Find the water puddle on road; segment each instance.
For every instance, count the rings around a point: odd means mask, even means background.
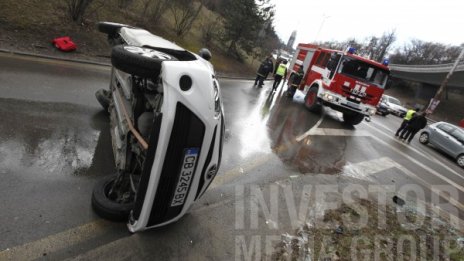
[[[110,134],[105,130],[104,116],[82,106],[67,104],[55,104],[30,102],[8,99],[3,99],[0,104],[0,112],[3,116],[3,123],[0,127],[0,160],[1,172],[7,172],[11,171],[20,175],[28,175],[36,177],[56,177],[74,175],[92,175],[96,153],[107,154],[105,162],[101,162],[97,164],[107,164],[109,169],[113,169],[111,145],[105,136]]]
[[[271,147],[273,151],[282,161],[298,170],[299,172],[304,174],[308,173],[339,174],[343,172],[343,168],[346,163],[344,157],[346,145],[346,137],[322,136],[307,136],[300,139],[297,138],[315,126],[321,117],[321,114],[309,112],[298,99],[293,99],[283,96],[276,96],[275,104],[270,110],[269,118],[267,122],[269,136],[271,140]],[[335,119],[327,116],[323,121],[325,121],[342,128],[343,124]]]

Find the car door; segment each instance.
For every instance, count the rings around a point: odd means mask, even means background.
[[[450,125],[445,123],[442,123],[437,125],[437,126],[432,128],[432,132],[431,139],[433,143],[434,144],[441,149],[446,152],[449,153],[451,152],[450,147],[450,142],[451,137],[450,134],[454,129],[454,127]]]

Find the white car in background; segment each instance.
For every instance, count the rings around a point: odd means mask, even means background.
[[[405,113],[406,115],[407,110],[406,108],[402,106],[401,101],[396,98],[391,96],[385,95],[383,95],[382,98],[382,102],[387,108],[390,113],[400,117],[404,117]]]

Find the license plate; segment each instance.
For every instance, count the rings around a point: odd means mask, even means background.
[[[359,109],[359,105],[355,103],[348,101],[347,100],[347,105],[350,107],[354,108]]]
[[[184,157],[178,181],[173,198],[171,203],[171,207],[183,205],[189,189],[194,172],[199,150],[198,148],[190,148],[185,150]]]

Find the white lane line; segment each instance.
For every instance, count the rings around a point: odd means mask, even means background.
[[[415,148],[409,145],[407,145],[393,137],[394,133],[392,134],[391,134],[384,132],[377,128],[376,130],[380,132],[384,135],[390,138],[396,142],[397,143],[402,145],[403,146],[407,147],[415,152],[420,155],[429,160],[431,160],[437,164],[441,165],[441,166],[449,171],[461,179],[464,179],[464,176],[448,166],[446,164],[439,160],[434,156],[426,152],[422,152]],[[381,125],[383,124],[373,123],[376,125],[380,127],[385,129],[385,127]]]
[[[431,174],[445,181],[454,186],[462,192],[464,192],[464,187],[458,184],[434,170],[418,161],[402,151],[392,146],[383,140],[379,138],[374,135],[370,136],[380,143],[393,150],[404,157],[405,158],[427,171]],[[372,127],[368,125],[365,125],[374,130],[378,130],[373,127]],[[383,134],[381,131],[378,132]]]
[[[83,242],[100,235],[107,231],[111,223],[101,220],[97,220],[97,221],[85,224],[81,226],[74,228],[28,243],[4,250],[0,252],[0,260],[33,260],[42,257],[44,253],[52,253],[73,245]]]
[[[352,164],[353,163],[349,163],[343,167],[343,175],[346,175],[357,178],[363,178],[376,173],[389,169],[396,167],[398,164],[387,157],[383,157],[381,158],[375,159]]]
[[[312,127],[306,132],[298,137],[296,139],[297,142],[300,142],[305,138],[310,135],[312,134],[310,133],[319,127],[319,126],[322,122],[325,116],[325,112],[324,114],[323,112],[321,117],[316,124]]]
[[[357,131],[341,129],[323,128],[318,128],[316,129],[312,129],[309,131],[304,134],[306,134],[312,136],[367,136],[365,137],[370,136],[372,135],[366,131],[362,130],[355,130]],[[298,137],[297,140],[298,142]]]

